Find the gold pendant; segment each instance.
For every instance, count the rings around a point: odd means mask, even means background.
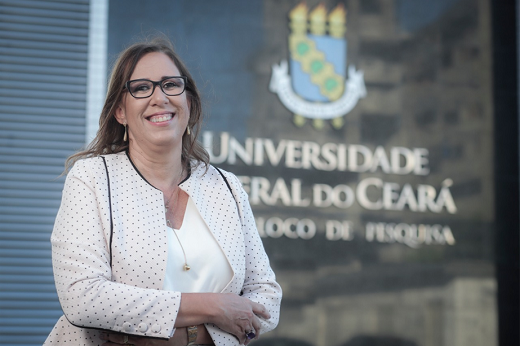
[[[188,271],[192,268],[187,264],[184,265],[184,270],[187,271]]]

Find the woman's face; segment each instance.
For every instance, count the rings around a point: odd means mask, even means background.
[[[116,112],[116,118],[120,124],[128,124],[128,136],[130,149],[138,150],[145,154],[151,151],[161,151],[168,150],[176,146],[181,149],[183,135],[188,123],[190,112],[190,107],[186,91],[176,96],[168,96],[162,92],[160,86],[156,86],[151,97],[138,99],[126,92]],[[159,81],[166,77],[180,75],[178,68],[168,56],[160,52],[153,52],[145,55],[139,60],[129,80],[142,79],[148,79],[154,81]]]

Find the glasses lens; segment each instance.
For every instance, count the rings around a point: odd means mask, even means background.
[[[153,84],[151,81],[141,80],[137,80],[129,82],[128,87],[129,90],[131,94],[135,97],[141,98],[143,97],[147,97],[151,95],[153,91]]]
[[[164,80],[161,82],[161,86],[163,91],[166,95],[173,96],[181,94],[185,89],[185,81],[183,78],[177,77],[171,77],[173,78],[168,78]]]

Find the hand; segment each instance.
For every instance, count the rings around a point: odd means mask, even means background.
[[[216,306],[217,313],[213,317],[213,323],[225,331],[236,336],[241,344],[247,345],[251,341],[246,337],[246,333],[253,331],[256,335],[254,339],[257,339],[260,333],[261,325],[258,316],[269,320],[270,315],[263,305],[254,302],[246,298],[233,294],[219,294],[214,297],[215,301],[213,302]]]
[[[106,342],[101,345],[106,346],[119,346],[123,345],[148,346],[184,346],[188,343],[187,336],[187,332],[186,328],[177,328],[173,336],[168,340],[161,339],[148,337],[141,337],[139,336],[107,331],[101,333],[100,338]]]

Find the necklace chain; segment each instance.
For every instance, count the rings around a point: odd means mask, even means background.
[[[179,193],[179,188],[177,187],[175,187],[170,195],[170,196],[166,201],[165,208],[168,212],[169,206],[169,204],[173,196],[174,192],[178,192],[176,194],[176,202],[178,201]],[[170,221],[168,220],[167,220],[168,222]],[[173,210],[172,213],[173,215]]]
[[[187,261],[186,254],[181,241],[180,240],[176,231],[171,225],[171,224],[168,219],[167,222],[167,223],[169,227],[171,227],[179,243],[184,257],[184,263],[185,261],[183,268],[186,271],[188,271],[192,268],[188,265]]]
[[[168,219],[169,204],[172,199],[173,195],[176,190],[176,195],[175,202],[173,205],[173,209],[171,213],[175,218],[175,207],[178,203],[179,199],[179,193],[180,187],[176,186],[170,195],[170,198],[166,201],[165,206],[165,210],[166,220],[167,226],[171,228],[177,239],[181,248],[184,258],[184,262],[183,270],[188,271],[192,268],[188,265],[187,260],[186,254],[183,246],[178,235],[169,218]]]

